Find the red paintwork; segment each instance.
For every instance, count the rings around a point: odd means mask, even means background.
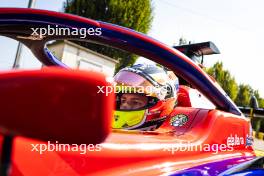
[[[96,143],[104,141],[109,132],[111,127],[112,113],[114,106],[114,94],[113,92],[107,96],[102,93],[98,93],[98,86],[110,86],[111,84],[105,81],[105,76],[101,73],[69,70],[58,68],[46,68],[41,70],[11,71],[0,73],[0,92],[1,102],[0,100],[1,114],[0,123],[1,125],[0,132],[9,135],[20,135],[38,139],[54,141],[58,140],[62,142],[75,143]],[[101,110],[100,104],[105,104],[104,111]],[[93,132],[98,135],[94,136]]]
[[[14,167],[25,175],[115,175],[124,175],[129,173],[131,175],[157,175],[205,163],[234,157],[255,155],[251,147],[245,148],[245,145],[238,145],[233,152],[219,152],[217,155],[210,152],[175,152],[174,154],[163,149],[169,146],[173,146],[181,141],[190,142],[196,145],[205,143],[210,144],[226,144],[226,141],[230,134],[244,137],[248,134],[249,124],[246,120],[234,115],[215,110],[210,111],[204,110],[197,111],[193,109],[195,113],[190,109],[186,111],[184,108],[176,108],[174,113],[183,113],[193,115],[197,113],[196,118],[192,118],[192,122],[187,125],[185,133],[180,135],[175,127],[176,133],[146,132],[134,132],[130,131],[114,132],[105,140],[104,146],[100,152],[92,152],[82,155],[77,152],[47,152],[41,155],[39,153],[31,151],[30,144],[37,141],[32,141],[21,138],[17,138],[15,148],[13,155],[14,163]],[[31,165],[34,160],[34,167]],[[227,126],[222,124],[230,124]],[[241,126],[246,127],[241,129]]]
[[[213,162],[224,159],[245,156],[253,156],[255,155],[251,146],[239,145],[235,146],[233,151],[219,151],[216,155],[212,152],[200,151],[176,152],[167,151],[168,147],[172,147],[176,144],[183,143],[191,143],[197,146],[201,144],[226,144],[228,137],[236,135],[245,139],[249,133],[249,120],[235,115],[216,110],[197,109],[189,107],[176,107],[169,118],[156,132],[117,131],[113,131],[102,145],[102,151],[91,151],[86,154],[81,154],[78,152],[47,152],[41,155],[37,152],[32,152],[31,143],[42,143],[24,138],[17,138],[15,144],[13,155],[13,175],[19,175],[18,171],[24,175],[99,175],[159,175],[172,173],[177,170],[199,165],[204,163]],[[183,127],[174,127],[170,125],[170,119],[178,114],[186,114],[189,118],[188,122]],[[32,160],[35,163],[32,165]]]
[[[21,14],[19,13],[28,14],[41,14],[53,17],[58,17],[58,12],[51,11],[39,9],[21,8],[1,8],[0,13],[1,14]],[[75,15],[68,14],[64,13],[64,14],[59,16],[64,19],[69,19],[78,21],[87,23],[93,25],[100,27],[100,23],[94,20],[82,17]]]
[[[178,170],[224,159],[245,156],[255,156],[252,147],[241,144],[234,146],[234,151],[224,151],[216,153],[205,151],[190,151],[186,152],[178,151],[174,153],[168,150],[176,145],[184,143],[190,143],[195,146],[207,144],[214,144],[219,145],[227,143],[227,139],[231,136],[237,136],[243,138],[245,143],[246,138],[251,135],[249,130],[250,126],[249,120],[243,117],[217,110],[196,109],[188,106],[188,99],[180,98],[183,107],[176,107],[169,118],[157,131],[151,132],[121,131],[113,131],[102,145],[102,151],[97,151],[89,152],[83,155],[78,152],[48,152],[41,154],[32,150],[31,144],[45,143],[19,137],[16,138],[13,151],[12,162],[11,175],[46,175],[109,175],[157,175],[173,173]],[[156,41],[129,30],[98,22],[80,17],[75,17],[65,14],[60,14],[59,17],[72,19],[75,21],[82,21],[99,27],[101,26],[107,29],[117,30],[124,33],[149,42],[173,53],[190,64],[194,68],[207,77],[200,67],[192,62],[185,56],[178,52]],[[44,13],[49,16],[56,16],[58,13],[40,10],[18,9],[2,9],[0,13],[25,13],[29,14],[36,13]],[[172,127],[169,120],[178,114],[184,114],[188,116],[188,121],[184,126],[178,127]],[[105,109],[110,107],[106,104],[100,104],[103,113]],[[92,126],[87,123],[87,133],[91,130]],[[73,128],[69,130],[69,134],[77,130],[72,125]],[[88,103],[93,104],[94,102],[89,99],[83,103]],[[41,118],[45,121],[45,115]],[[77,138],[82,134],[74,136]],[[188,95],[188,88],[185,93]]]
[[[190,107],[192,106],[191,103],[189,95],[189,93],[188,93],[191,88],[186,86],[179,86],[178,99],[178,104],[176,105],[183,107]]]

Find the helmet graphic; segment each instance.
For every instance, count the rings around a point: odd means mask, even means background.
[[[140,64],[125,68],[121,70],[114,76],[116,97],[116,110],[114,114],[114,118],[112,127],[115,129],[128,129],[153,130],[157,129],[162,124],[172,111],[176,104],[177,98],[178,84],[178,79],[174,73],[166,70],[160,67],[153,65],[144,65]]]

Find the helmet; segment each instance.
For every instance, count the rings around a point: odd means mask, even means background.
[[[139,64],[129,67],[125,68],[121,70],[114,76],[116,97],[116,109],[114,113],[113,125],[111,126],[115,129],[133,129],[148,130],[148,131],[157,129],[166,119],[172,111],[176,104],[177,100],[178,83],[178,79],[174,73],[163,68],[159,67],[155,65],[145,65]]]

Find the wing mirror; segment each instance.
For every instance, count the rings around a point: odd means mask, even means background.
[[[0,95],[1,99],[0,104],[0,132],[7,136],[23,136],[36,139],[48,141],[59,141],[60,143],[75,144],[95,144],[103,142],[111,130],[112,115],[114,107],[114,94],[109,93],[108,95],[98,93],[98,86],[110,86],[103,74],[92,71],[88,72],[55,68],[46,68],[41,70],[25,71],[18,71],[4,72],[0,73]]]

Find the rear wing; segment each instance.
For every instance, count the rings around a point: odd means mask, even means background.
[[[174,46],[172,47],[178,50],[184,54],[189,57],[196,62],[200,63],[198,64],[203,64],[203,56],[205,55],[220,54],[220,52],[219,50],[213,42],[210,41],[206,42],[198,43],[183,45]],[[201,57],[201,59],[197,59],[197,57]]]

